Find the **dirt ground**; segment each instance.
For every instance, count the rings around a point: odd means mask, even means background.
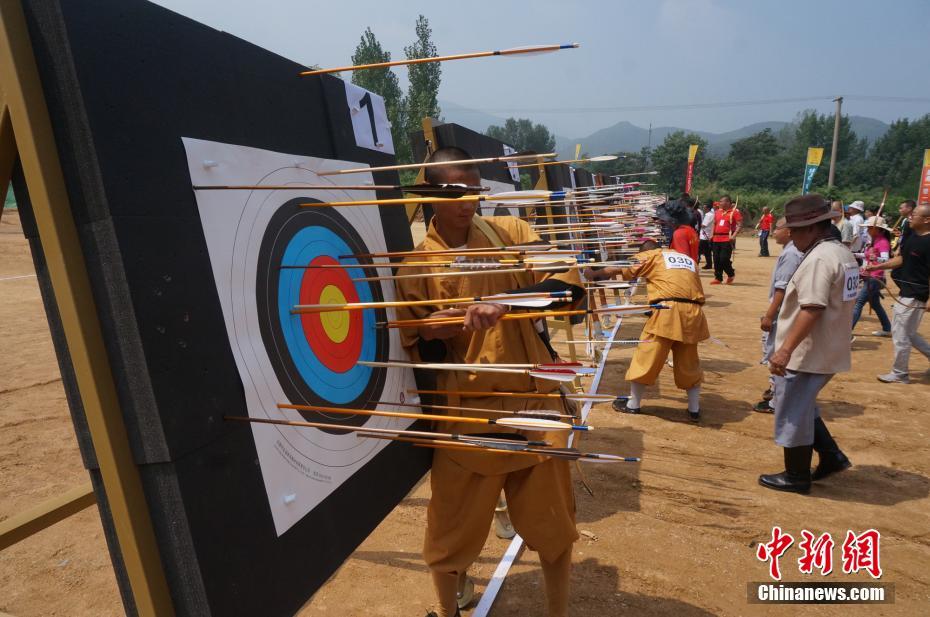
[[[824,418],[855,467],[817,485],[809,496],[776,493],[757,486],[757,474],[781,470],[781,451],[772,443],[772,417],[749,410],[766,386],[766,371],[759,364],[759,317],[765,305],[772,258],[759,258],[753,237],[738,242],[735,285],[705,288],[709,299],[706,310],[715,341],[702,344],[701,355],[706,374],[700,425],[686,421],[684,394],[675,388],[668,370],[647,394],[643,416],[620,415],[604,404],[594,408],[589,421],[598,429],[582,440],[582,449],[643,457],[642,463],[585,467],[593,498],[577,484],[578,526],[584,535],[574,548],[572,615],[700,616],[779,615],[927,615],[930,596],[930,458],[928,448],[930,378],[919,376],[928,363],[915,352],[911,385],[883,385],[874,376],[890,368],[891,340],[869,336],[878,322],[867,313],[857,329],[852,372],[835,377],[822,394]],[[87,479],[77,448],[29,254],[15,212],[5,212],[0,229],[0,520]],[[55,615],[120,615],[122,610],[96,510],[92,508],[0,553],[0,611],[19,617]],[[299,613],[302,617],[422,615],[433,600],[427,573],[419,557],[429,485],[421,482]],[[896,585],[896,603],[870,606],[768,606],[747,604],[747,582],[767,580],[767,566],[755,558],[757,543],[768,541],[775,524],[799,540],[801,529],[834,535],[834,573],[828,577],[800,575],[796,561],[800,554],[796,542],[781,561],[785,580],[848,582],[872,580],[867,574],[843,575],[841,543],[847,531],[880,530],[883,580]],[[535,552],[522,552],[491,612],[496,617],[543,615],[542,583]],[[472,573],[480,593],[508,543],[491,535]],[[623,375],[633,350],[626,348],[612,351],[600,392],[624,392]],[[637,338],[642,319],[627,319],[619,338]],[[925,320],[921,332],[930,337],[930,320]]]

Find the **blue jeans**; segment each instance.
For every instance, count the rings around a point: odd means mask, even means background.
[[[882,305],[880,296],[881,286],[878,280],[870,277],[865,277],[865,282],[860,290],[855,304],[852,323],[854,329],[861,316],[862,311],[866,303],[871,306],[879,320],[883,331],[887,332],[891,332],[891,323],[885,310]]]

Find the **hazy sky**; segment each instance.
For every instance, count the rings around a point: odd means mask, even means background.
[[[582,48],[539,56],[469,60],[443,64],[440,99],[500,116],[530,117],[566,137],[580,137],[624,119],[643,126],[673,125],[708,131],[724,131],[762,120],[790,120],[802,108],[833,111],[832,97],[845,94],[844,113],[876,117],[884,121],[930,114],[930,0],[624,0],[580,2],[513,2],[476,0],[432,3],[397,0],[348,0],[342,3],[301,0],[157,0],[162,5],[302,63],[329,66],[347,65],[362,32],[368,25],[395,60],[403,57],[403,47],[412,41],[414,21],[420,12],[428,17],[440,55],[534,44],[578,42]],[[661,109],[657,106],[810,98],[821,100],[732,107]],[[855,96],[916,98],[920,101],[880,101]],[[405,85],[406,68],[395,69]],[[649,110],[608,109],[641,107]]]

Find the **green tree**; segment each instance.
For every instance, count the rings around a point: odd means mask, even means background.
[[[506,120],[503,126],[489,126],[485,134],[491,137],[508,144],[520,151],[531,151],[539,153],[553,152],[555,145],[555,138],[550,132],[547,127],[541,124],[535,124],[528,119],[516,119],[512,117]]]
[[[439,118],[438,92],[441,81],[441,62],[408,65],[408,90],[404,102],[406,113],[406,131],[408,135],[421,129],[421,122],[424,117]],[[415,25],[416,39],[413,44],[404,48],[406,59],[412,59],[434,57],[438,55],[436,46],[431,39],[431,29],[425,16],[419,15]]]
[[[728,187],[747,189],[786,190],[797,183],[792,162],[786,154],[784,147],[769,128],[733,143],[728,155],[720,164],[720,180]]]
[[[682,131],[676,131],[666,136],[662,144],[655,148],[651,155],[652,168],[660,173],[655,177],[659,190],[666,191],[671,195],[676,196],[684,191],[687,171],[687,157],[690,144],[695,144],[699,147],[694,167],[694,183],[704,174],[702,169],[709,158],[707,151],[707,141],[694,133],[686,133]]]
[[[905,195],[911,198],[917,194],[924,150],[930,146],[930,113],[916,120],[901,119],[893,123],[886,134],[874,142],[867,158],[854,168],[855,179],[860,186],[884,187],[890,189],[892,195]]]
[[[391,125],[392,136],[397,158],[405,162],[411,160],[410,145],[405,133],[406,123],[402,94],[397,75],[389,68],[380,68],[352,72],[352,83],[379,95],[384,98],[387,115]],[[353,65],[387,62],[391,60],[391,53],[384,50],[369,26],[363,34],[352,56]]]
[[[829,162],[831,157],[835,115],[821,115],[812,110],[806,110],[796,118],[794,134],[786,149],[786,154],[798,169],[798,176],[802,176],[808,147],[824,147],[823,161],[813,178],[812,191],[825,191],[829,173]],[[864,139],[859,139],[855,132],[851,130],[848,116],[841,116],[838,140],[835,184],[839,186],[850,186],[858,181],[854,173],[861,160],[867,155],[868,145]]]

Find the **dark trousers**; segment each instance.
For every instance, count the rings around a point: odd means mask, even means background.
[[[761,230],[759,235],[760,251],[760,256],[769,257],[768,241],[769,235],[770,234],[769,230]]]
[[[699,245],[699,250],[700,254],[705,260],[705,268],[713,268],[713,255],[712,242],[709,240],[705,240],[701,239]]]
[[[714,276],[718,281],[722,281],[724,272],[729,277],[735,276],[735,272],[732,265],[732,258],[733,246],[730,241],[718,242],[713,242],[713,256]]]

